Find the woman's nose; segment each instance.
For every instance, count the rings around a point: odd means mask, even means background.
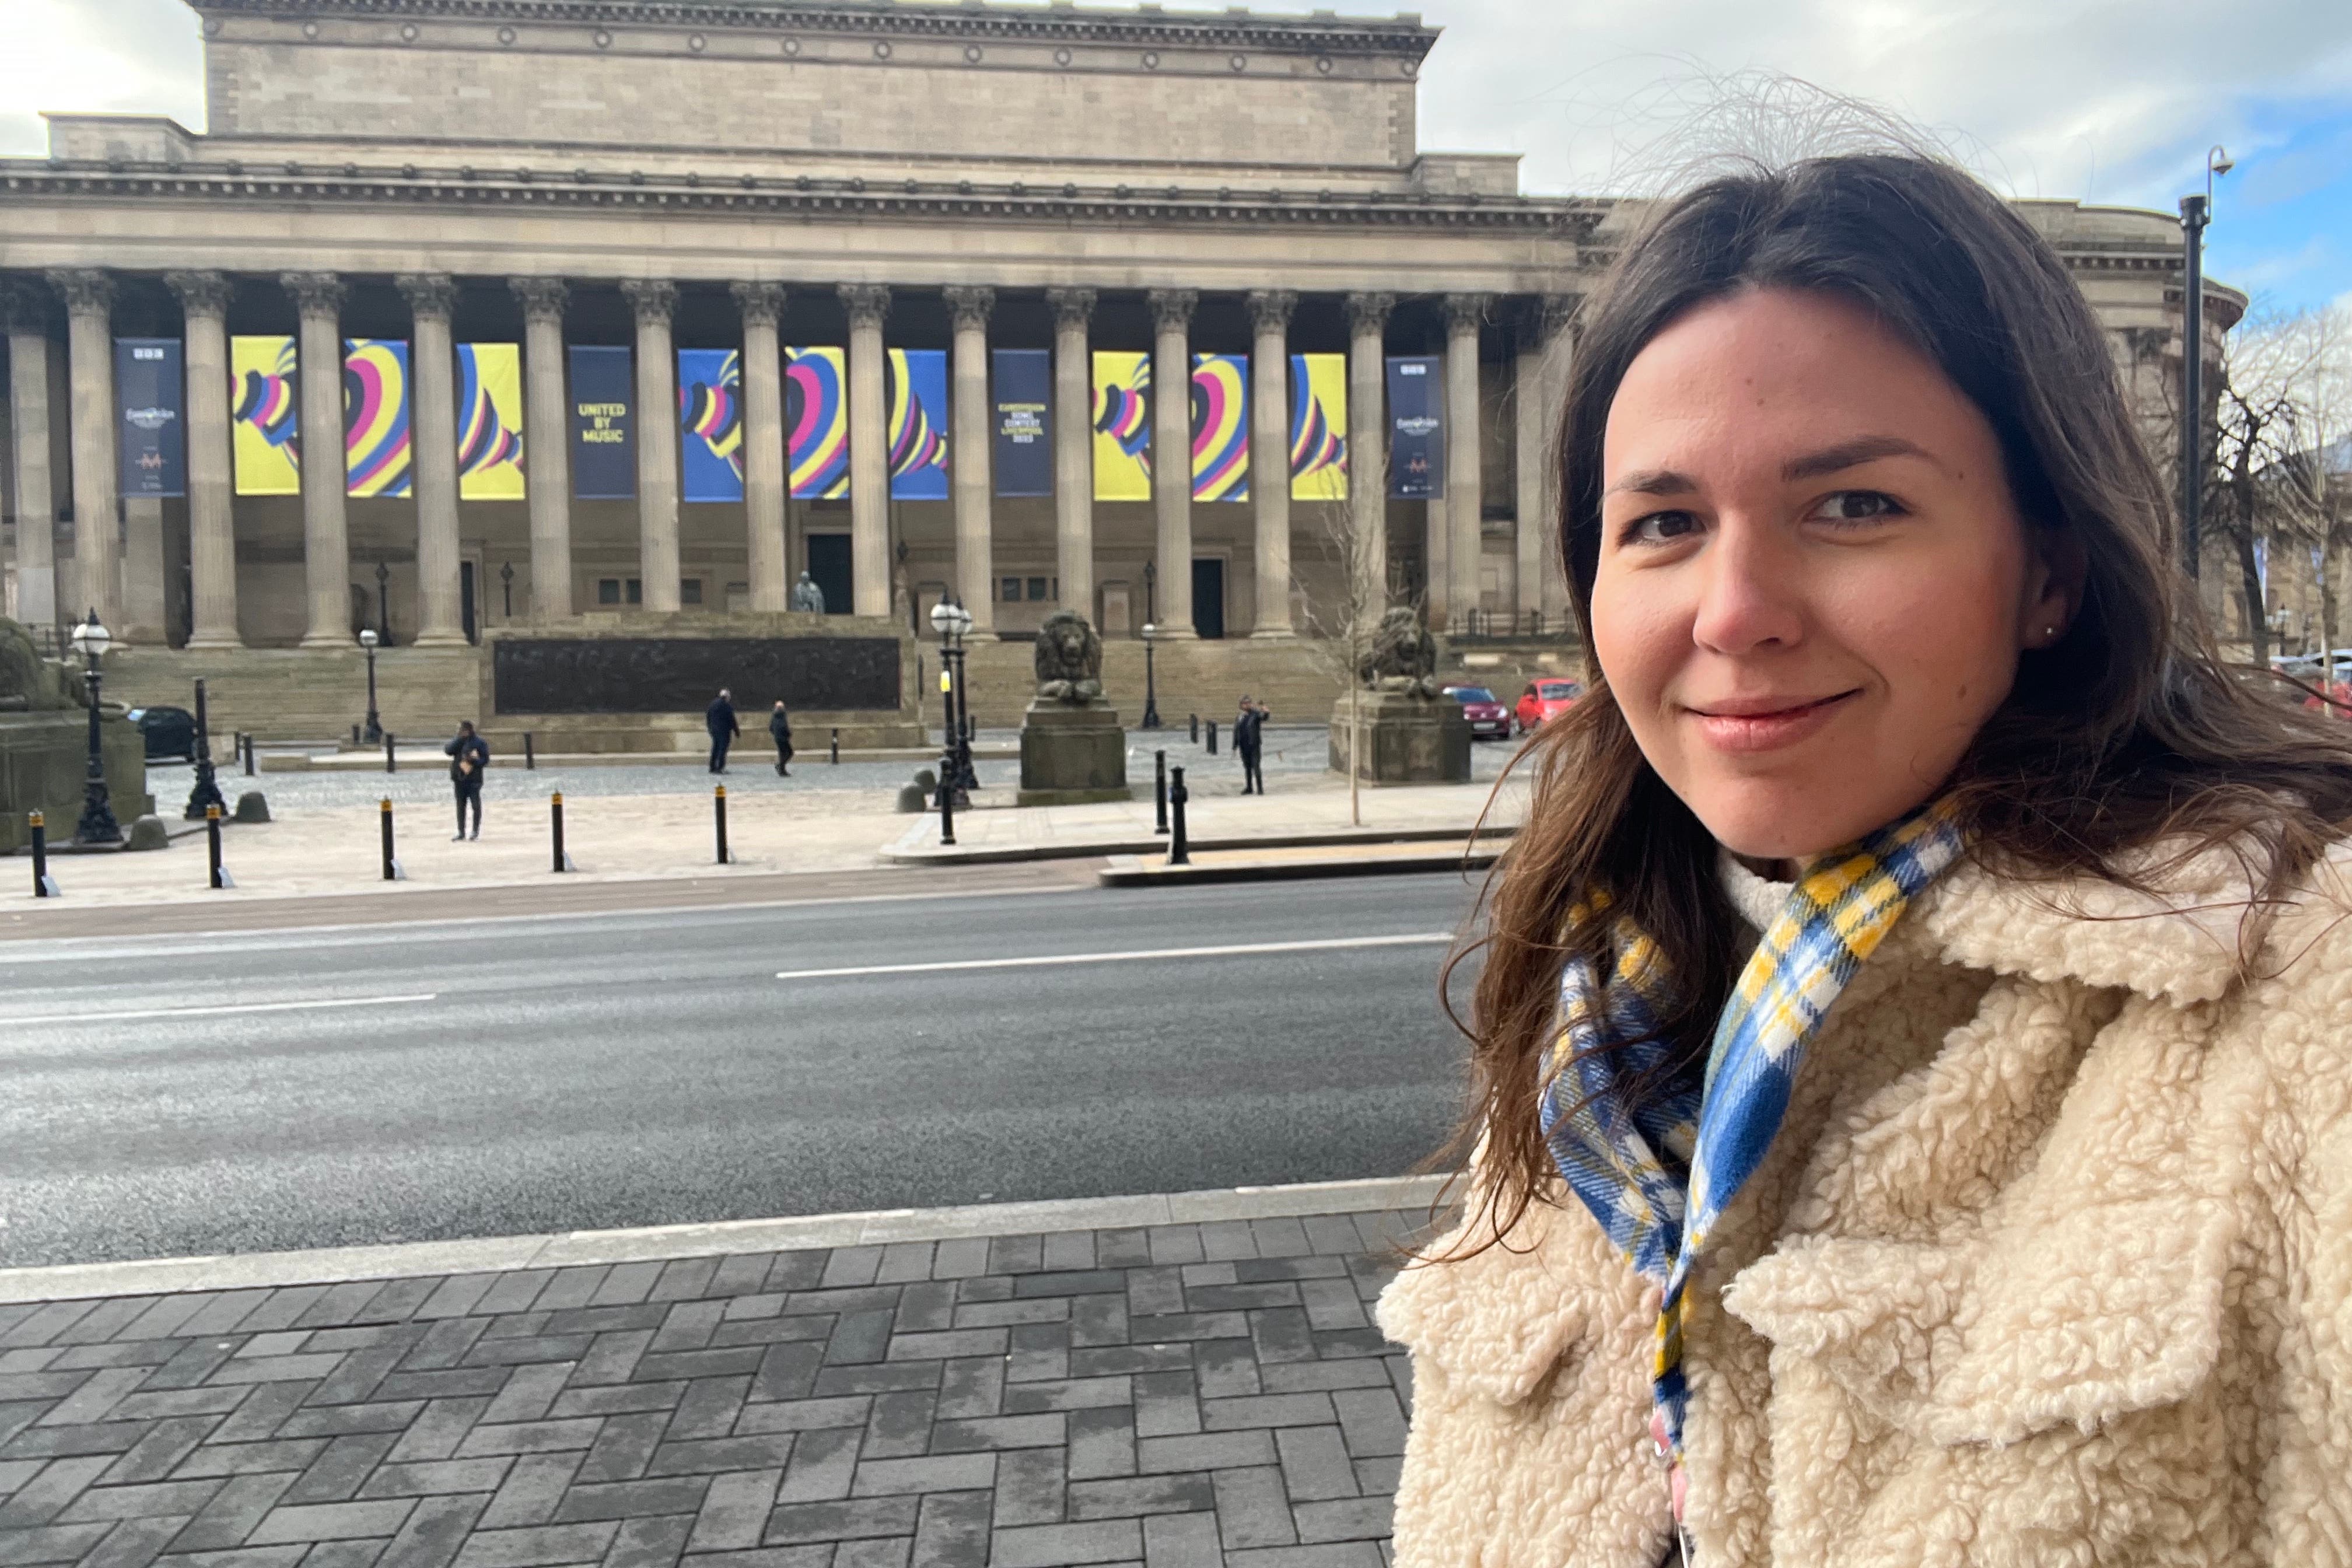
[[[1762,647],[1792,646],[1802,637],[1801,591],[1798,561],[1769,531],[1749,526],[1736,517],[1719,519],[1716,536],[1696,561],[1698,599],[1693,621],[1693,641],[1711,651],[1727,655],[1745,655]]]

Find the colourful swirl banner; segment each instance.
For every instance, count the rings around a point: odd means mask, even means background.
[[[458,343],[457,456],[460,497],[464,500],[521,500],[526,496],[521,416],[521,374],[519,345],[510,342]]]
[[[400,340],[346,340],[343,371],[346,479],[347,496],[404,498],[411,494],[411,435],[408,402],[408,344]]]
[[[740,502],[744,498],[740,368],[740,352],[721,349],[677,349],[677,396],[682,440],[683,500],[689,502]]]
[[[1348,498],[1347,405],[1346,356],[1336,353],[1291,355],[1290,476],[1294,500],[1342,500]]]
[[[848,494],[848,442],[845,351],[836,347],[789,347],[785,348],[785,412],[791,496],[799,499],[839,499]]]
[[[1094,499],[1100,500],[1151,500],[1150,458],[1151,437],[1151,355],[1148,353],[1118,351],[1093,352]]]
[[[239,495],[291,495],[299,494],[297,347],[290,335],[233,336],[229,348],[233,398],[232,420],[235,492]]]
[[[1248,369],[1245,355],[1194,354],[1190,400],[1192,500],[1199,501],[1244,501],[1249,499]]]
[[[945,350],[888,350],[886,362],[889,491],[893,500],[945,500],[949,496],[948,455],[948,373]]]

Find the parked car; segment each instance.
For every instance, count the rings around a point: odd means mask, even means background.
[[[196,729],[194,715],[182,708],[168,706],[131,709],[126,717],[141,730],[144,739],[144,751],[147,761],[181,760],[193,763],[196,759]]]
[[[1508,739],[1511,732],[1511,714],[1488,688],[1471,686],[1446,686],[1443,693],[1460,702],[1475,740],[1480,738]]]
[[[1518,733],[1525,735],[1540,727],[1543,723],[1573,707],[1582,694],[1581,685],[1574,680],[1548,679],[1529,681],[1515,706],[1514,715]]]

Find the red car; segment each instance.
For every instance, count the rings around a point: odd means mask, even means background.
[[[1444,689],[1444,694],[1460,702],[1475,740],[1483,737],[1507,741],[1511,733],[1511,713],[1486,688],[1472,686],[1448,686]]]
[[[1529,682],[1517,703],[1514,714],[1519,734],[1525,735],[1573,706],[1582,694],[1581,685],[1573,680],[1547,679]]]

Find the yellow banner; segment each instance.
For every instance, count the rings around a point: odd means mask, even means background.
[[[1151,499],[1151,424],[1150,353],[1099,351],[1093,353],[1094,499],[1100,500],[1147,500]]]
[[[233,336],[230,361],[235,492],[239,495],[294,495],[299,492],[297,406],[297,350],[292,336]]]
[[[514,343],[481,342],[458,344],[457,451],[460,497],[465,500],[520,500],[526,498],[520,347]]]
[[[1293,500],[1346,500],[1349,490],[1346,437],[1348,422],[1346,355],[1336,353],[1307,353],[1290,356],[1293,381],[1290,466]]]

